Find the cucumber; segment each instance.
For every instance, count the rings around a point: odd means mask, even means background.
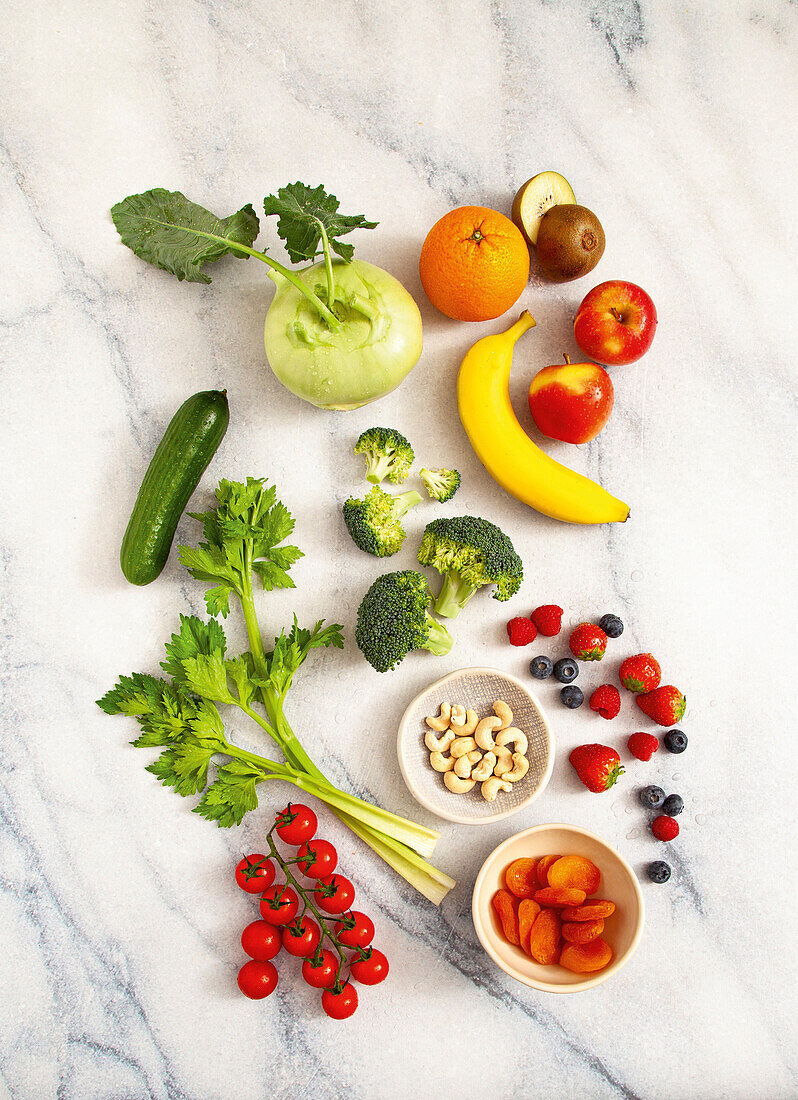
[[[202,391],[189,398],[180,406],[167,427],[144,476],[121,546],[120,561],[123,574],[131,584],[147,585],[157,578],[165,566],[178,522],[203,473],[224,437],[229,421],[229,410],[226,391]]]

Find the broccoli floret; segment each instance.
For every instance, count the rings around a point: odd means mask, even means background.
[[[451,650],[453,640],[446,627],[431,616],[428,609],[433,597],[426,578],[415,570],[406,570],[386,574],[378,578],[367,591],[359,607],[355,636],[357,644],[367,661],[379,672],[386,672],[396,667],[408,653],[416,649],[425,649],[436,655],[445,655]]]
[[[408,440],[397,430],[383,427],[375,427],[362,432],[355,445],[354,452],[366,456],[366,479],[378,485],[386,478],[395,484],[405,481],[409,474],[414,458],[413,449]]]
[[[361,550],[379,557],[394,555],[401,547],[406,535],[400,521],[409,509],[422,501],[421,495],[414,490],[393,496],[375,485],[363,500],[351,497],[343,504],[343,518],[352,539]]]
[[[518,591],[523,577],[523,565],[510,540],[495,524],[481,518],[464,516],[436,519],[427,525],[418,553],[418,560],[423,565],[432,566],[443,575],[444,581],[434,607],[437,614],[452,618],[456,617],[479,587],[492,583],[497,586],[492,598],[505,602]]]
[[[419,476],[426,487],[429,497],[440,502],[449,501],[457,491],[461,483],[461,478],[458,470],[438,469],[430,469],[422,468],[419,472]]]

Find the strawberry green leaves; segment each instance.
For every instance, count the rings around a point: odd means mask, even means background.
[[[182,193],[157,188],[140,194],[129,196],[111,209],[111,216],[122,240],[138,257],[184,280],[209,284],[212,279],[203,271],[205,265],[228,255],[247,259],[247,252],[235,247],[236,243],[250,250],[259,232],[259,221],[250,203],[234,214],[221,219],[202,207],[188,200]]]
[[[292,262],[312,261],[322,249],[322,241],[325,234],[333,251],[347,262],[351,260],[354,252],[353,246],[347,243],[341,243],[337,238],[359,228],[372,229],[379,223],[368,221],[364,215],[347,216],[338,213],[339,202],[334,195],[328,195],[320,184],[316,189],[297,182],[278,189],[277,194],[268,196],[264,200],[264,209],[267,216],[278,215],[277,231],[284,244]]]

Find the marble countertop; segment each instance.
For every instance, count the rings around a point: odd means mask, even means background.
[[[794,624],[795,344],[796,4],[766,0],[671,5],[644,0],[481,3],[155,0],[140,4],[5,0],[0,181],[3,208],[2,403],[0,858],[0,1095],[22,1100],[281,1098],[660,1098],[766,1100],[798,1096],[795,988],[796,803],[786,777],[795,704],[788,686]],[[309,666],[290,701],[291,719],[333,778],[402,813],[436,824],[408,795],[395,762],[395,728],[406,703],[427,681],[465,664],[491,664],[523,676],[530,653],[507,646],[503,621],[542,602],[561,602],[571,623],[613,610],[627,625],[615,655],[651,649],[689,696],[688,753],[634,766],[607,796],[589,796],[571,776],[566,754],[585,739],[621,745],[638,722],[629,700],[611,727],[587,711],[565,712],[549,684],[540,689],[556,732],[558,759],[545,795],[511,820],[473,830],[443,823],[435,861],[459,880],[439,910],[425,902],[327,814],[323,820],[392,960],[389,983],[362,996],[360,1012],[345,1025],[327,1021],[292,965],[269,1001],[247,1002],[236,990],[240,932],[254,906],[230,881],[241,851],[257,850],[277,789],[239,830],[218,831],[147,773],[125,722],[104,717],[93,704],[122,671],[153,670],[179,611],[202,612],[202,590],[172,559],[156,584],[135,590],[120,577],[117,550],[138,481],[172,411],[194,390],[225,386],[230,393],[231,428],[194,501],[202,507],[217,477],[268,476],[297,516],[297,591],[262,596],[265,629],[279,628],[292,614],[341,620],[350,636],[361,591],[384,567],[354,550],[341,526],[337,505],[364,482],[351,442],[375,421],[404,429],[426,461],[461,469],[460,506],[502,524],[527,564],[523,590],[508,608],[481,594],[455,624],[456,647],[446,659],[417,654],[387,678],[368,670],[353,645]],[[539,320],[517,355],[512,384],[520,412],[532,373],[575,349],[569,323],[583,294],[600,279],[623,277],[646,286],[659,307],[659,334],[644,361],[615,371],[616,412],[596,442],[553,451],[631,502],[632,519],[620,527],[575,528],[540,517],[498,489],[470,451],[456,417],[452,385],[465,347],[499,326],[450,323],[427,305],[416,274],[419,248],[429,226],[455,204],[507,205],[518,183],[546,167],[559,169],[603,222],[609,244],[594,277],[552,288],[533,278],[521,301]],[[126,194],[164,185],[226,214],[296,178],[334,189],[344,210],[363,210],[381,226],[356,240],[359,256],[391,269],[420,301],[426,334],[423,359],[404,384],[381,403],[348,415],[319,412],[283,391],[265,365],[260,332],[270,290],[256,264],[218,263],[210,287],[183,284],[146,266],[120,245],[107,210]],[[471,885],[486,854],[509,834],[544,820],[580,823],[619,847],[638,872],[664,851],[649,835],[634,790],[645,779],[679,791],[687,802],[668,886],[644,885],[648,925],[636,957],[608,983],[570,998],[536,993],[505,977],[482,951],[470,920]],[[399,566],[413,565],[412,543],[432,511],[417,509]],[[588,687],[605,679],[606,666],[582,673]],[[195,537],[187,518],[178,539]]]

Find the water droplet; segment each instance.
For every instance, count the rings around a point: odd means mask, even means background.
[[[704,814],[695,814],[695,820],[696,824],[700,825],[704,825],[707,820],[707,816]]]
[[[346,716],[342,713],[338,713],[335,717],[335,723],[338,725],[343,725],[346,720]]]
[[[639,581],[643,579],[644,573],[638,569],[634,569],[631,574],[631,581]]]
[[[633,812],[631,807],[627,806],[625,809],[625,813],[627,814],[631,814]]]
[[[627,840],[632,840],[636,838],[638,834],[638,829],[634,829],[625,835]]]

